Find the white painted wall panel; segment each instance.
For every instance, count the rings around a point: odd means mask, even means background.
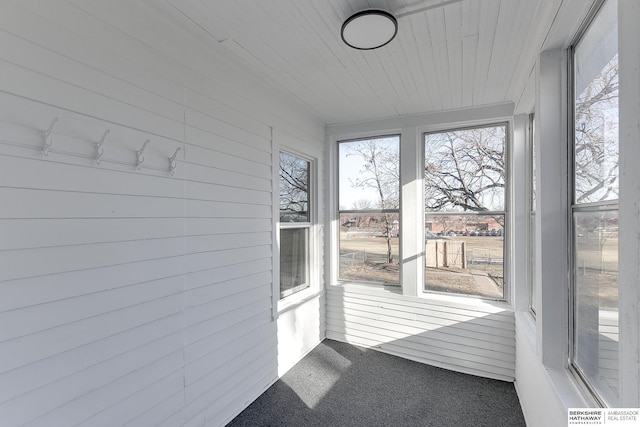
[[[216,46],[206,46],[175,25],[174,18],[147,2],[75,2],[6,1],[0,19],[0,247],[0,418],[2,426],[135,426],[224,425],[278,377],[278,338],[273,305],[273,130],[293,135],[292,148],[322,147],[325,126],[235,64]],[[301,334],[309,338],[292,358],[297,360],[323,337],[317,303],[300,304],[297,311],[308,320],[298,334],[279,338],[294,340]],[[48,157],[43,154],[44,132],[57,116]],[[102,160],[96,165],[97,142],[108,128]],[[136,168],[136,153],[149,138],[140,170]],[[178,147],[175,174],[169,174],[169,158]]]
[[[467,304],[447,301],[428,300],[397,295],[371,287],[350,286],[330,287],[327,296],[327,337],[376,349],[421,362],[465,373],[509,381],[513,381],[515,377],[515,337],[513,312],[505,306],[485,304],[478,301]]]

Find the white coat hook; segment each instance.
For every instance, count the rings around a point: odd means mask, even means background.
[[[142,155],[146,147],[150,142],[148,138],[143,145],[140,150],[136,151],[137,158],[136,161],[136,165],[137,169],[141,169],[141,166],[144,161],[144,157]]]
[[[96,143],[96,159],[95,157],[96,164],[100,164],[100,159],[104,153],[104,149],[101,149],[102,145],[103,145],[108,134],[110,134],[110,129],[107,129],[103,134],[99,142]]]
[[[174,156],[169,157],[169,171],[171,175],[174,175],[175,167],[176,169],[176,164],[175,160],[179,151],[181,150],[181,147],[180,147],[178,148],[177,148],[173,155]]]
[[[49,127],[43,134],[44,138],[44,144],[43,151],[44,155],[48,155],[48,151],[50,147],[51,147],[53,143],[53,139],[51,135],[55,127],[59,120],[59,117],[55,117],[57,118],[54,118]]]

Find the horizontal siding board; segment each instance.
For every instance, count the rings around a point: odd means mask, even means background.
[[[97,87],[101,96],[117,100],[142,110],[153,112],[167,119],[182,122],[184,107],[136,86],[90,68],[83,64],[60,55],[55,52],[25,40],[5,31],[0,40],[0,55],[4,60],[30,70],[38,71],[45,69],[49,77],[95,93]]]
[[[43,425],[48,422],[52,425],[62,425],[65,421],[70,424],[75,416],[74,424],[82,420],[82,412],[87,411],[93,411],[88,402],[94,399],[93,395],[103,393],[107,387],[132,373],[137,374],[155,364],[169,362],[175,371],[181,363],[179,332],[154,342],[147,346],[139,347],[130,352],[119,355],[91,368],[79,371],[73,374],[43,387],[0,405],[0,411],[9,419],[14,420],[15,425],[30,424],[34,426]],[[64,418],[57,414],[64,413]],[[46,419],[40,418],[46,414]],[[141,386],[137,382],[136,387]]]
[[[187,155],[186,159],[194,163],[202,163],[206,165],[206,160],[202,161],[198,155],[203,155],[205,159],[215,157],[217,153],[222,153],[227,155],[249,160],[253,162],[265,165],[271,165],[272,160],[270,151],[268,151],[243,144],[242,141],[237,141],[218,135],[212,133],[205,130],[196,128],[187,124],[185,127],[185,139],[189,146],[186,151]]]
[[[143,60],[123,56],[121,46],[126,46],[126,36],[113,30],[93,16],[84,13],[67,2],[52,2],[39,6],[35,9],[38,13],[24,9],[25,1],[17,5],[5,5],[5,15],[0,22],[3,29],[57,53],[62,56],[71,58],[92,68],[144,88],[151,92],[180,103],[183,98],[183,90],[176,84],[168,79],[163,79],[156,73],[148,73]],[[109,33],[109,37],[114,43],[106,43],[98,37],[85,37],[95,32]],[[122,66],[123,61],[127,63],[126,67]],[[85,36],[80,35],[85,30]]]
[[[83,320],[89,317],[103,314],[167,296],[179,294],[182,290],[182,279],[178,277],[172,277],[102,292],[85,295],[44,304],[35,305],[17,310],[7,311],[0,313],[0,324],[12,324],[12,328],[0,329],[0,342],[18,338],[25,335]]]
[[[331,332],[341,334],[361,340],[367,340],[376,344],[368,346],[379,349],[394,351],[409,356],[422,358],[425,361],[432,361],[442,363],[446,363],[452,366],[459,366],[468,369],[474,369],[484,372],[491,372],[502,375],[509,375],[513,380],[514,366],[514,362],[493,361],[480,358],[473,358],[466,354],[459,354],[445,350],[439,347],[424,346],[407,340],[393,340],[388,342],[381,340],[376,333],[371,333],[360,331],[355,334],[345,330],[336,329]]]
[[[339,315],[342,313],[347,313],[375,320],[385,318],[397,323],[413,325],[417,325],[426,330],[434,330],[445,329],[451,333],[456,335],[474,337],[478,334],[482,334],[487,341],[499,343],[512,341],[512,335],[508,331],[477,324],[473,322],[459,322],[448,319],[444,320],[438,317],[424,316],[413,316],[404,312],[391,311],[387,309],[376,307],[361,306],[357,304],[347,304],[339,308],[329,305],[327,309],[329,313]]]
[[[182,295],[172,295],[86,319],[59,327],[45,330],[13,340],[0,343],[0,369],[4,372],[51,357],[57,354],[74,350],[81,346],[89,344],[126,331],[145,324],[181,312]]]
[[[229,349],[228,362],[201,378],[194,384],[188,383],[185,388],[186,404],[186,417],[188,421],[185,426],[193,425],[194,418],[203,412],[210,410],[215,414],[215,409],[210,402],[218,402],[233,391],[239,389],[246,393],[242,383],[257,372],[261,378],[265,372],[270,371],[276,368],[274,361],[277,354],[275,343],[271,342],[271,339],[261,340],[254,339],[250,346],[241,346],[239,350]],[[261,354],[260,358],[249,357],[252,354]]]
[[[144,388],[129,394],[121,395],[121,400],[109,407],[83,420],[78,426],[95,427],[104,427],[121,426],[133,419],[137,418],[138,426],[150,425],[148,420],[144,420],[139,416],[151,410],[160,412],[160,419],[166,418],[178,409],[183,400],[179,399],[174,403],[176,394],[182,391],[184,381],[181,369],[179,368]]]
[[[486,345],[490,341],[493,349],[513,354],[513,338],[492,336],[486,332],[487,328],[470,331],[467,324],[457,327],[452,327],[436,325],[422,322],[407,322],[390,316],[373,314],[369,311],[363,311],[347,309],[340,312],[328,308],[327,313],[327,319],[336,322],[343,322],[347,321],[363,325],[380,324],[393,331],[405,331],[410,334],[416,332],[425,334],[431,337],[449,342],[470,345],[477,342],[481,347]]]
[[[184,197],[193,200],[206,200],[226,202],[246,203],[248,200],[257,205],[270,205],[272,202],[272,195],[271,191],[257,190],[240,188],[223,185],[206,183],[191,181],[184,181]]]
[[[264,333],[272,327],[264,324],[259,327],[253,329],[246,327],[238,331],[236,336],[228,337],[224,337],[224,343],[196,359],[185,359],[185,383],[187,384],[186,395],[187,400],[192,400],[196,398],[213,384],[216,384],[216,375],[227,375],[230,373],[220,369],[221,366],[228,366],[232,363],[239,363],[241,367],[243,362],[234,360],[239,357],[245,357],[249,359],[255,358],[255,355],[246,355],[245,352],[258,343],[262,343],[262,348],[266,350],[272,349],[276,344],[274,337],[264,339],[270,335]]]
[[[236,412],[232,406],[236,406],[238,402],[241,402],[249,396],[252,398],[260,397],[251,391],[258,390],[264,391],[276,381],[278,372],[269,362],[265,362],[261,365],[257,364],[251,366],[251,370],[248,375],[243,375],[240,381],[228,385],[230,391],[216,400],[209,410],[218,414],[221,420],[226,420],[230,418],[230,415]],[[205,426],[210,427],[216,426],[219,422],[219,420],[209,419]]]
[[[244,319],[250,323],[253,315],[257,316],[272,307],[269,305],[270,298],[263,298],[263,299],[229,309],[225,308],[216,313],[211,314],[209,318],[200,322],[191,324],[184,330],[185,352],[192,347],[194,355],[202,351],[206,352],[210,347],[207,340],[213,339],[211,338],[223,329],[235,324],[240,324]],[[251,313],[246,314],[245,310]]]
[[[506,308],[504,303],[501,303],[502,307],[496,307],[490,303],[486,305],[480,300],[475,301],[468,304],[458,303],[451,301],[440,301],[433,299],[426,299],[415,297],[407,297],[391,293],[362,292],[359,290],[356,292],[349,291],[343,294],[345,297],[352,296],[362,300],[382,302],[408,308],[412,310],[424,308],[431,310],[455,313],[475,317],[487,315],[502,316],[506,319],[513,317],[512,312]],[[338,290],[338,293],[331,293],[334,295],[341,295],[342,290]]]
[[[213,201],[189,200],[185,200],[184,205],[187,215],[192,218],[202,217],[207,218],[272,218],[272,210],[270,206],[264,205],[256,205],[252,204],[247,201],[243,203],[232,203]]]
[[[226,281],[222,281],[208,285],[189,290],[184,292],[184,305],[187,307],[193,307],[211,302],[227,296],[242,292],[249,289],[253,289],[260,287],[270,288],[272,279],[272,275],[270,271],[265,271],[257,274],[244,276],[239,278]]]
[[[265,258],[271,258],[272,254],[271,252],[272,248],[271,245],[258,246],[246,248],[222,250],[200,253],[190,254],[185,256],[185,260],[188,271],[197,271],[219,267],[226,265]]]
[[[224,310],[233,310],[242,307],[252,308],[251,304],[271,296],[272,292],[270,285],[248,283],[236,293],[216,299],[210,302],[203,303],[196,306],[189,306],[184,309],[185,323],[187,327],[192,324],[195,324],[210,319],[212,313],[217,313]],[[245,312],[245,315],[250,315],[250,313]]]
[[[225,249],[248,248],[258,245],[259,246],[271,243],[272,239],[271,233],[267,232],[259,233],[241,233],[214,235],[185,236],[185,253],[198,253],[216,251]]]
[[[177,198],[153,197],[87,193],[41,190],[6,188],[0,187],[0,198],[4,201],[0,210],[0,218],[85,218],[148,217],[179,218],[184,216],[184,200]]]
[[[252,159],[228,154],[218,151],[198,147],[193,145],[188,147],[187,153],[185,157],[185,161],[191,163],[229,171],[242,171],[248,175],[271,179],[271,167],[270,162],[266,164]]]
[[[164,345],[159,347],[157,354],[142,358],[135,358],[130,365],[125,363],[118,371],[109,374],[110,370],[105,366],[104,370],[109,373],[104,375],[106,383],[100,387],[92,390],[88,390],[71,400],[42,417],[28,424],[33,427],[45,427],[67,423],[74,425],[108,408],[125,396],[130,393],[132,389],[136,391],[146,387],[154,381],[180,369],[182,364],[181,350],[174,350],[173,346]],[[90,381],[97,385],[101,382],[94,378]],[[180,340],[176,338],[176,347]],[[173,351],[166,353],[168,349]]]
[[[331,288],[331,295],[353,295],[363,299],[368,299],[376,301],[383,301],[409,307],[419,308],[425,306],[433,309],[458,310],[462,310],[467,313],[501,314],[507,317],[512,316],[512,312],[507,309],[504,303],[494,303],[490,301],[476,300],[465,302],[457,302],[453,300],[442,301],[434,299],[426,299],[418,297],[409,297],[368,287],[352,286],[347,287],[337,286]]]
[[[328,319],[326,327],[344,331],[352,335],[365,334],[370,337],[377,336],[380,341],[385,343],[400,342],[428,348],[433,352],[447,356],[487,364],[513,365],[515,346],[511,348],[498,348],[495,344],[488,348],[484,346],[481,340],[470,340],[466,343],[456,342],[452,339],[447,342],[446,337],[440,337],[425,333],[416,328],[409,332],[410,328],[398,326],[392,329],[386,322],[376,322],[360,323],[349,318],[345,321]]]
[[[466,373],[512,381],[515,374],[515,338],[513,313],[506,309],[491,305],[480,305],[474,302],[469,305],[454,302],[413,299],[375,290],[366,291],[357,287],[329,288],[327,295],[327,337],[380,349],[407,358]]]
[[[271,152],[271,146],[270,135],[262,137],[238,127],[229,124],[202,113],[198,111],[186,108],[185,113],[185,123],[190,126],[205,131],[214,135],[217,135],[262,151]]]
[[[196,271],[192,271],[184,275],[184,286],[185,292],[202,287],[206,287],[216,283],[237,279],[247,276],[257,274],[261,272],[271,271],[272,267],[272,261],[269,257],[260,259],[227,265],[215,268],[207,269]]]
[[[236,172],[221,170],[195,164],[185,164],[185,175],[186,179],[205,183],[224,185],[237,188],[243,188],[262,191],[271,191],[271,179],[252,176],[247,175],[241,172]]]
[[[367,298],[354,297],[348,296],[340,300],[333,299],[333,295],[329,294],[328,299],[338,308],[342,305],[353,303],[362,306],[377,307],[394,311],[400,313],[404,312],[417,317],[421,315],[430,318],[440,318],[458,323],[458,324],[473,320],[474,324],[483,325],[491,328],[502,329],[509,331],[513,330],[512,316],[506,316],[493,314],[489,315],[485,313],[480,314],[474,311],[465,312],[464,310],[453,308],[449,311],[440,307],[433,308],[426,305],[419,307],[414,307],[402,305],[397,305],[392,302],[384,302],[372,300]]]
[[[192,332],[200,332],[197,340],[189,343],[184,347],[185,355],[185,363],[192,363],[225,346],[236,337],[228,334],[228,328],[233,327],[237,334],[240,335],[247,333],[271,321],[271,311],[266,299],[251,305],[252,311],[258,313],[251,316],[246,315],[240,310],[235,310],[225,313],[217,313],[208,320],[189,327]]]
[[[133,263],[49,275],[8,281],[0,283],[0,292],[3,296],[0,300],[0,311],[13,310],[32,305],[44,304],[78,296],[133,285],[180,275],[183,269],[182,258],[169,258],[168,259],[150,260]]]
[[[30,249],[67,246],[123,242],[142,240],[157,240],[184,237],[184,218],[151,218],[141,217],[139,218],[79,218],[69,219],[65,218],[51,219],[0,219],[0,251]]]
[[[217,100],[200,93],[190,92],[186,100],[186,107],[191,110],[199,112],[207,116],[252,133],[264,139],[271,139],[271,127],[232,107],[225,105]]]
[[[0,91],[23,96],[43,103],[55,105],[67,110],[90,117],[100,117],[106,121],[143,130],[153,134],[160,135],[179,141],[184,136],[183,123],[165,119],[156,114],[144,111],[127,104],[86,90],[79,87],[22,67],[18,66],[0,58]]]
[[[164,422],[173,422],[169,426],[181,425],[183,417],[182,409],[184,404],[183,383],[183,377],[180,373],[180,386],[179,390],[168,397],[164,400],[159,400],[155,406],[148,408],[142,413],[122,424],[123,427],[158,427]],[[162,390],[169,389],[168,387]]]
[[[150,196],[170,198],[181,198],[184,194],[184,185],[181,181],[167,177],[151,176],[139,173],[134,169],[128,172],[118,172],[91,164],[84,166],[53,162],[48,158],[40,158],[36,159],[11,156],[0,156],[0,181],[3,187],[42,190],[53,190],[83,193],[144,196]]]
[[[512,371],[483,365],[464,363],[460,363],[460,361],[452,361],[448,358],[438,357],[434,357],[423,351],[417,351],[406,348],[396,344],[386,343],[384,344],[374,339],[369,339],[356,336],[346,335],[343,333],[331,331],[327,331],[327,338],[345,342],[352,344],[375,349],[386,353],[438,367],[472,375],[508,381],[514,381],[514,376]]]
[[[40,388],[83,370],[92,368],[101,364],[110,359],[150,344],[168,335],[180,332],[182,327],[181,315],[178,313],[162,318],[81,346],[73,350],[73,354],[63,352],[33,363],[12,370],[2,374],[3,384],[9,385],[0,389],[0,402],[4,402],[12,398]]]
[[[213,352],[195,362],[185,364],[185,395],[188,411],[208,400],[204,398],[207,393],[225,393],[218,385],[227,379],[239,374],[243,367],[252,360],[259,362],[267,353],[276,351],[275,339],[265,334],[270,327],[263,326],[244,335],[237,337],[224,348]],[[215,363],[210,363],[205,366],[201,365],[207,360]],[[274,359],[264,358],[274,364]],[[255,354],[262,355],[256,359]]]
[[[488,323],[486,318],[469,319],[465,317],[464,320],[456,319],[455,316],[448,316],[437,311],[427,312],[427,314],[417,313],[404,310],[399,310],[392,306],[388,305],[380,306],[381,305],[362,304],[358,301],[341,301],[336,305],[331,299],[327,308],[339,313],[350,310],[356,310],[362,315],[365,313],[370,316],[390,316],[399,320],[397,322],[423,324],[425,328],[450,328],[453,330],[465,330],[478,333],[486,334],[497,339],[511,339],[513,335],[512,331],[506,328],[496,327],[495,323]]]
[[[178,238],[95,244],[46,248],[28,249],[16,251],[6,251],[0,252],[0,265],[7,266],[0,270],[0,282],[10,280],[96,268],[155,259],[163,259],[182,256],[183,252],[183,243],[182,238]],[[34,258],[40,261],[34,264]],[[253,249],[247,249],[248,253]]]
[[[237,232],[260,232],[272,230],[272,223],[271,218],[244,218],[240,219],[234,218],[217,218],[213,220],[209,218],[185,218],[185,234],[190,236],[201,235],[226,234]]]

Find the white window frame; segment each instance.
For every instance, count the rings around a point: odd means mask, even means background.
[[[335,163],[336,167],[334,172],[335,178],[335,207],[332,211],[338,223],[336,231],[334,234],[335,248],[334,252],[336,257],[335,270],[335,278],[334,283],[338,283],[342,284],[349,283],[370,284],[375,286],[396,285],[387,283],[352,280],[340,278],[339,264],[340,256],[340,228],[339,221],[341,213],[364,214],[370,214],[374,215],[390,213],[397,213],[400,222],[399,247],[399,260],[398,260],[400,272],[398,286],[402,288],[402,229],[402,208],[401,181],[398,182],[399,188],[399,207],[396,209],[348,209],[340,210],[339,182],[340,178],[340,161],[339,163],[340,144],[359,141],[397,137],[399,154],[398,165],[400,176],[402,176],[402,135],[398,132],[382,133],[358,137],[336,139],[333,144],[335,148]]]
[[[400,268],[400,279],[401,289],[391,291],[405,296],[448,303],[481,304],[488,300],[462,294],[446,294],[423,291],[425,263],[424,250],[424,147],[423,134],[457,128],[473,127],[499,123],[507,123],[511,133],[513,122],[513,105],[502,104],[489,107],[460,110],[443,113],[419,115],[408,118],[395,118],[373,122],[346,124],[327,127],[327,177],[327,185],[329,189],[326,201],[326,221],[330,231],[327,246],[327,262],[324,267],[328,286],[362,286],[363,283],[338,281],[339,244],[338,191],[338,141],[374,138],[383,135],[400,135],[400,212],[401,236],[399,252],[401,261]],[[512,292],[510,288],[514,282],[511,278],[511,269],[513,264],[509,258],[511,233],[505,233],[505,274],[509,274],[509,282],[505,287],[504,301],[491,302],[504,307],[510,307]],[[507,211],[511,210],[511,198],[507,190],[505,205]],[[511,164],[511,154],[509,145],[507,145],[508,164]],[[380,286],[366,284],[365,286]]]
[[[288,146],[281,146],[273,149],[273,214],[274,220],[273,243],[273,317],[275,318],[278,314],[317,296],[320,292],[319,269],[321,254],[318,244],[319,240],[318,233],[318,159]],[[309,222],[280,222],[280,195],[279,186],[280,156],[281,152],[292,155],[309,163],[309,193],[308,198]],[[280,232],[284,229],[307,229],[306,273],[307,277],[307,283],[287,291],[283,296],[281,292],[280,279]]]
[[[603,407],[607,407],[608,403],[605,399],[582,371],[575,359],[576,347],[577,279],[575,274],[576,268],[574,260],[577,252],[576,240],[574,234],[574,222],[575,215],[581,213],[616,212],[620,213],[619,204],[619,199],[585,203],[575,203],[575,183],[576,173],[574,152],[575,148],[575,78],[574,74],[575,64],[574,60],[576,47],[590,29],[593,23],[608,0],[599,0],[592,9],[590,14],[568,50],[568,73],[569,79],[568,90],[569,94],[567,98],[569,115],[568,160],[569,169],[568,180],[568,216],[567,221],[568,227],[569,269],[569,355],[568,368],[577,380],[581,388],[588,393],[590,398]],[[620,389],[622,367],[618,363],[618,389]],[[618,177],[620,182],[620,170],[618,170]],[[619,344],[618,352],[622,351]],[[620,135],[618,140],[620,144]]]
[[[425,138],[427,134],[496,126],[505,126],[505,177],[504,200],[504,210],[483,212],[474,215],[504,215],[503,252],[503,295],[501,299],[490,298],[459,293],[447,293],[425,289],[426,279],[426,271],[422,276],[423,281],[419,285],[419,295],[426,296],[437,296],[463,298],[510,303],[512,282],[510,246],[511,232],[511,199],[510,195],[511,181],[511,155],[512,151],[510,146],[513,142],[513,122],[511,118],[507,119],[496,118],[495,120],[489,120],[445,124],[441,126],[420,129],[420,163],[422,191],[424,195],[424,176]],[[440,213],[436,214],[427,212],[425,204],[424,197],[422,197],[422,225],[420,234],[424,243],[425,233],[424,227],[426,216],[430,214],[435,216],[458,215],[465,213]],[[425,271],[424,258],[423,260],[422,270]]]

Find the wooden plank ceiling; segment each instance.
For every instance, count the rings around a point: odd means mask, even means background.
[[[530,74],[540,48],[562,1],[558,0],[304,0],[167,0],[166,8],[207,43],[216,43],[237,56],[258,74],[267,78],[269,83],[289,93],[327,125],[517,101]],[[346,18],[361,9],[380,8],[398,15],[441,3],[438,7],[399,18],[398,36],[390,44],[374,51],[358,51],[345,45],[340,38],[341,25]]]

